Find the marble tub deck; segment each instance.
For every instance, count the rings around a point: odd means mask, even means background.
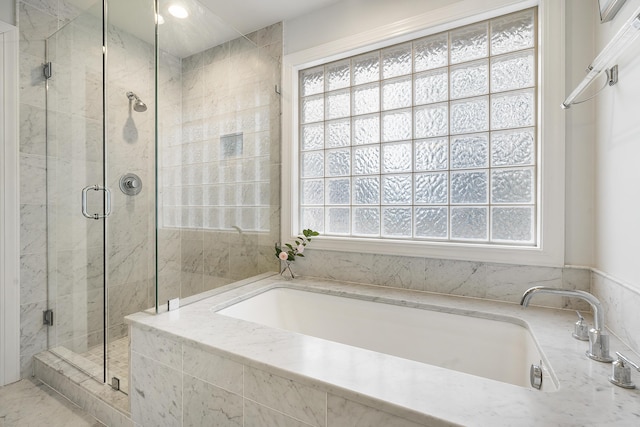
[[[127,318],[133,329],[132,350],[136,348],[136,330],[161,340],[165,338],[185,347],[195,345],[223,358],[244,365],[245,378],[259,370],[319,391],[325,404],[340,399],[422,425],[493,425],[543,426],[572,425],[640,425],[640,391],[620,389],[607,381],[612,365],[589,360],[585,355],[588,343],[575,340],[571,337],[576,316],[573,311],[535,307],[524,309],[516,304],[306,278],[297,278],[292,282],[283,282],[275,276],[244,285],[218,289],[216,294],[172,312],[155,315],[138,313]],[[293,287],[338,295],[357,294],[359,298],[370,300],[386,300],[401,305],[430,308],[448,312],[461,312],[488,318],[515,317],[529,327],[544,356],[543,365],[550,366],[559,389],[554,392],[544,392],[503,383],[320,339],[219,315],[215,311],[254,294],[277,286]],[[611,336],[611,352],[620,351],[634,358],[638,357],[615,336]],[[312,424],[323,426],[340,425],[329,422],[331,408],[326,408],[325,416]]]

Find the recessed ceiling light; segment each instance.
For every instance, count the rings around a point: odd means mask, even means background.
[[[173,16],[180,19],[183,19],[188,17],[188,12],[183,6],[176,4],[175,4],[168,7],[168,12]]]

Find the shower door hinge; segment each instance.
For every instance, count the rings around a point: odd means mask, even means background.
[[[43,74],[46,80],[52,77],[52,63],[50,62],[48,62],[43,65]]]
[[[52,326],[53,326],[53,310],[51,309],[46,309],[48,310],[43,311],[43,325]]]
[[[114,376],[111,380],[111,388],[117,391],[121,390],[120,389],[120,380],[119,378]]]

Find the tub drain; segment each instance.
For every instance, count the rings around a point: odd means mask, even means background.
[[[542,370],[540,366],[535,364],[532,364],[530,368],[530,378],[531,386],[536,389],[540,390],[542,383]]]

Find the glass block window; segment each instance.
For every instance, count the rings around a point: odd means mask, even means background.
[[[300,71],[299,76],[300,227],[321,231],[323,235],[521,245],[535,245],[537,220],[537,145],[536,7],[364,54]]]

